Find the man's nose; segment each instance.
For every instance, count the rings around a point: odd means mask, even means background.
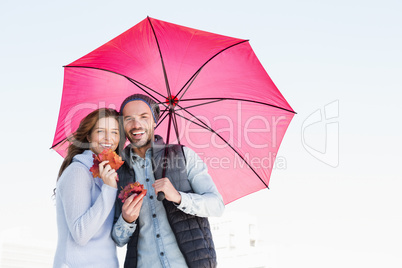
[[[141,126],[139,122],[139,120],[135,119],[133,119],[132,122],[133,127],[136,128],[140,127]]]

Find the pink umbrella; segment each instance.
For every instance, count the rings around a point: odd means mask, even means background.
[[[123,100],[128,96],[135,93],[142,93],[155,99],[161,105],[161,116],[155,132],[163,137],[167,143],[180,143],[194,149],[205,163],[226,204],[244,196],[268,187],[270,177],[278,150],[288,126],[295,113],[274,84],[254,53],[248,41],[198,30],[154,19],[148,17],[130,29],[93,51],[65,67],[63,92],[60,111],[52,148],[65,157],[66,144],[62,144],[65,139],[75,131],[81,119],[94,109],[105,107],[118,109]]]

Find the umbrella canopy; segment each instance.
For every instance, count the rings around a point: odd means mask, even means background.
[[[169,143],[180,143],[192,148],[208,166],[209,172],[223,197],[226,204],[246,195],[268,187],[270,175],[273,168],[276,155],[286,130],[295,113],[274,84],[256,56],[247,40],[229,37],[186,27],[154,19],[148,17],[125,32],[81,58],[65,66],[63,92],[57,127],[52,147],[64,157],[67,144],[61,143],[77,129],[80,120],[93,110],[102,107],[118,109],[123,100],[131,94],[140,93],[150,96],[160,104],[161,114],[155,133],[161,135]]]

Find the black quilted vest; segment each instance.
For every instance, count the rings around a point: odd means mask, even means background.
[[[208,219],[187,214],[178,209],[173,203],[164,199],[163,204],[167,213],[168,220],[179,247],[189,268],[211,268],[217,266],[216,260],[216,256]],[[181,145],[168,145],[167,167],[166,175],[178,191],[187,192],[193,192],[189,183],[186,170],[184,154]],[[130,148],[126,147],[122,155],[125,162],[121,168],[117,171],[119,178],[118,188],[120,189],[129,183],[135,181],[135,176],[134,171],[131,167],[129,158],[130,154]],[[160,136],[155,136],[156,140],[153,146],[153,166],[155,179],[160,179],[162,176],[162,168],[165,144]],[[124,266],[126,268],[137,268],[137,247],[139,231],[139,224],[127,245],[127,251]],[[115,221],[120,217],[122,205],[121,200],[116,198]]]

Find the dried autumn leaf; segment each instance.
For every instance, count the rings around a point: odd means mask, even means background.
[[[99,168],[99,164],[104,161],[109,161],[108,163],[111,167],[111,168],[116,170],[120,168],[124,162],[120,156],[115,153],[112,149],[104,149],[106,150],[102,151],[99,155],[93,154],[94,161],[93,159],[93,166],[89,169],[92,173],[94,178],[99,177],[100,177]]]
[[[143,185],[138,182],[132,182],[134,183],[130,183],[123,188],[125,189],[122,189],[118,196],[122,201],[124,203],[127,198],[134,194],[139,195],[144,192],[143,196],[144,195],[145,195],[147,190],[145,188],[144,190],[144,185]]]

